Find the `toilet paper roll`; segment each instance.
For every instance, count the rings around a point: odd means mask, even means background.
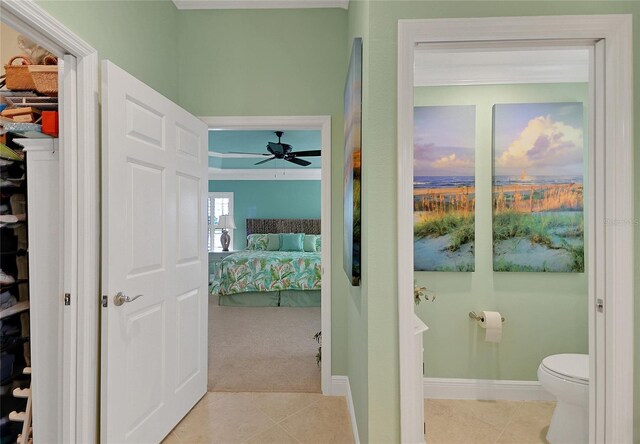
[[[500,313],[495,311],[482,311],[481,318],[483,319],[479,322],[481,327],[486,329],[485,337],[485,341],[488,342],[497,343],[501,342],[502,336],[502,317]]]

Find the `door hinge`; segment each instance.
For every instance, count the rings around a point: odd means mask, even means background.
[[[427,423],[423,422],[423,435],[426,435],[426,424]]]
[[[102,307],[105,307],[105,309],[108,305],[108,297],[105,295],[103,295],[102,298]]]
[[[600,313],[603,313],[604,309],[604,303],[603,299],[599,299],[601,298],[597,299],[596,304],[597,311]]]
[[[423,361],[422,366],[422,371],[424,377],[425,374],[425,366]]]
[[[71,301],[71,297],[70,293],[65,293],[64,296],[64,305],[66,306],[70,306]]]

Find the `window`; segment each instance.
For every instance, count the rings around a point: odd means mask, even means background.
[[[222,247],[220,239],[223,230],[217,227],[219,216],[226,215],[230,215],[233,219],[233,192],[211,192],[208,197],[207,206],[208,239],[207,240],[208,251],[221,251]],[[231,238],[230,249],[233,249],[234,242],[233,229],[229,229],[229,234]]]

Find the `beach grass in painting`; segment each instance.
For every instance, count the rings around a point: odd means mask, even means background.
[[[474,271],[475,201],[475,106],[422,106],[414,108],[414,270],[419,271]]]
[[[540,104],[502,104],[494,106],[493,247],[493,259],[494,271],[574,272],[584,272],[583,108],[581,103],[544,103]]]

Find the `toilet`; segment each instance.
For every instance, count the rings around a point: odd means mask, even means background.
[[[589,356],[585,354],[558,354],[544,358],[538,369],[537,375],[542,387],[556,397],[557,402],[546,438],[551,444],[588,443],[589,371]]]

